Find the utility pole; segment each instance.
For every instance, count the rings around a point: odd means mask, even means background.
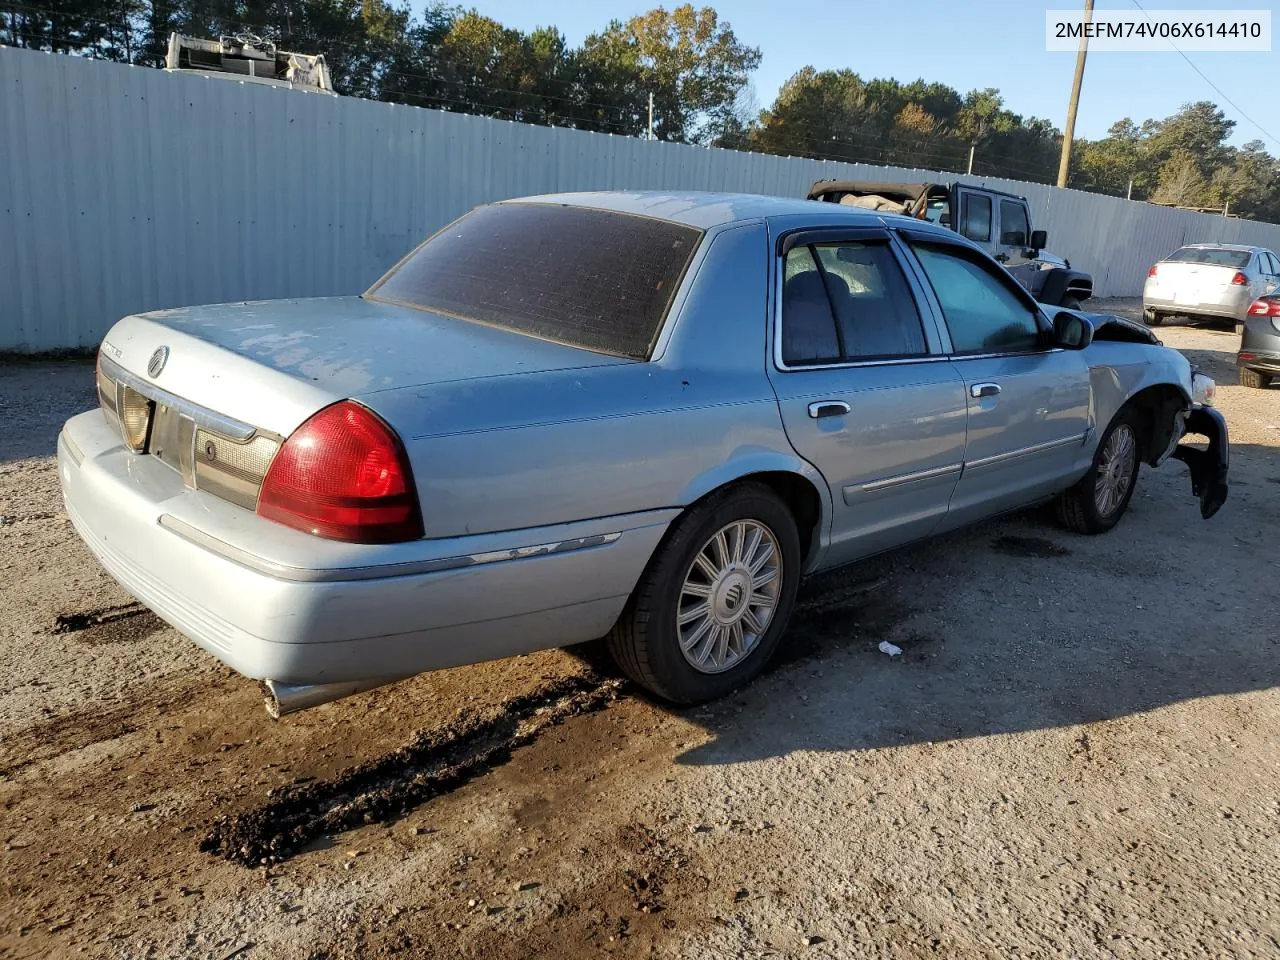
[[[1133,181],[1132,176],[1129,180],[1126,198],[1127,199],[1131,200]]]
[[[972,175],[973,164],[975,151],[975,145],[971,144],[968,161],[967,174]]]
[[[1065,128],[1057,183],[1057,187],[1065,187],[1067,183],[1071,151],[1079,98],[1086,59],[1088,42],[1087,29],[1092,20],[1093,0],[1085,0],[1083,22],[1085,29],[1082,33],[1075,69]]]
[[[648,140],[654,140],[653,123],[653,115],[654,99],[651,91],[648,96]]]

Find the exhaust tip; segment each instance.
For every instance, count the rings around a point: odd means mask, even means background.
[[[270,679],[262,681],[266,711],[274,719],[279,719],[283,716],[334,701],[393,682],[398,678],[353,681],[328,684],[290,684]]]

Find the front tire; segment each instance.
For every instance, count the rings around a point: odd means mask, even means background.
[[[607,640],[611,654],[628,677],[655,694],[677,704],[695,704],[722,697],[755,677],[773,654],[789,621],[798,587],[801,560],[798,530],[789,508],[768,486],[752,482],[721,490],[678,518],[651,560]]]
[[[1099,534],[1112,529],[1124,513],[1131,499],[1140,467],[1140,448],[1141,434],[1136,417],[1129,410],[1120,410],[1100,440],[1090,469],[1078,483],[1060,495],[1056,503],[1058,519],[1069,529],[1081,534]]]
[[[1258,371],[1244,367],[1239,367],[1239,381],[1240,385],[1247,388],[1262,389],[1268,387],[1270,383],[1271,377]]]

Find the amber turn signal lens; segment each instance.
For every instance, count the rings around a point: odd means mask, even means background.
[[[135,453],[145,450],[151,412],[151,402],[145,397],[127,386],[118,383],[118,414],[124,441]]]

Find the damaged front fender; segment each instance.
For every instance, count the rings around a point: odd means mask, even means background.
[[[1228,493],[1229,446],[1227,425],[1221,413],[1214,408],[1195,404],[1186,418],[1185,433],[1202,435],[1208,438],[1208,448],[1202,449],[1180,442],[1171,453],[1173,457],[1187,463],[1190,470],[1193,494],[1200,499],[1202,518],[1208,519],[1215,515],[1224,503]]]

